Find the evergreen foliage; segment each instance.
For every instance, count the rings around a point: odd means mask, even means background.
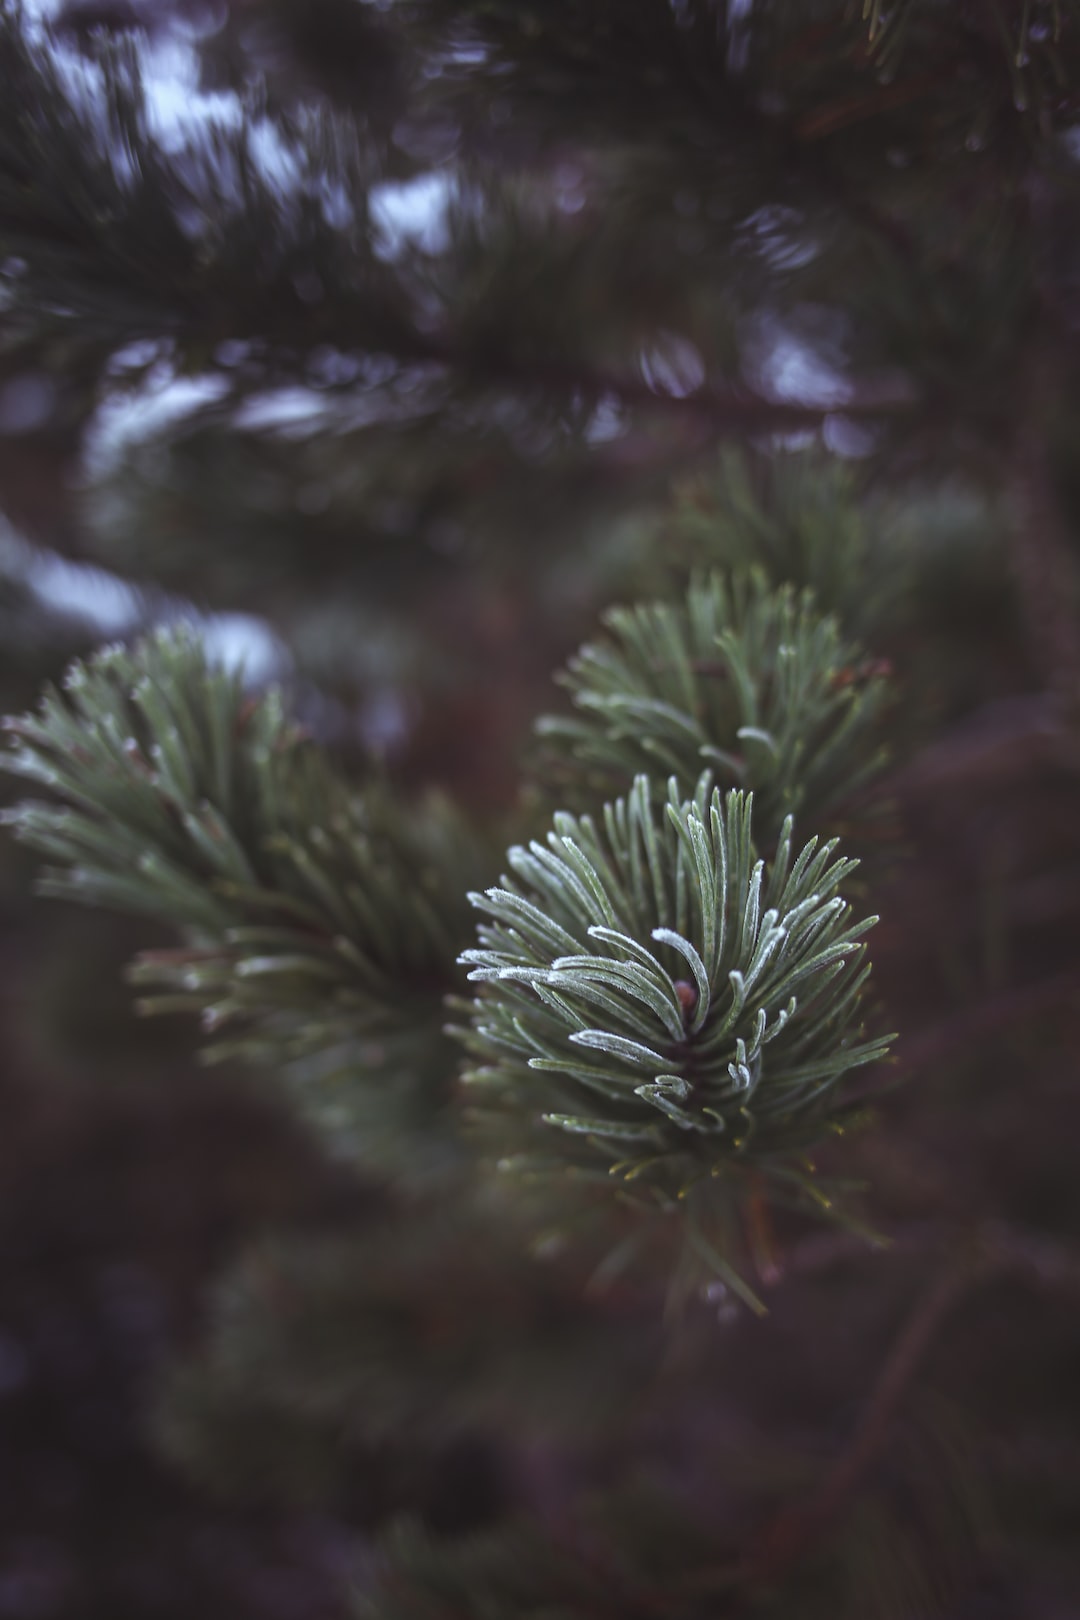
[[[667,1591],[666,1612],[689,1617],[707,1612],[700,1598],[681,1598],[676,1593],[678,1577],[685,1574],[691,1547],[700,1558],[704,1539],[671,1502],[631,1500],[613,1503],[576,1504],[581,1519],[575,1535],[581,1546],[568,1546],[527,1521],[502,1528],[497,1535],[477,1533],[447,1549],[415,1526],[403,1525],[389,1539],[374,1593],[357,1604],[358,1620],[446,1620],[464,1601],[479,1620],[503,1616],[534,1620],[551,1615],[577,1620],[590,1616],[634,1615],[649,1612],[641,1591],[642,1533],[648,1538],[650,1586]],[[637,1533],[637,1548],[612,1542],[613,1523],[627,1540]]]
[[[797,1190],[814,1190],[804,1167],[806,1151],[844,1116],[837,1085],[848,1070],[884,1056],[888,1039],[858,1039],[861,1002],[868,975],[859,938],[876,919],[853,923],[850,907],[836,892],[854,865],[814,839],[795,855],[790,818],[769,864],[756,857],[751,799],[734,790],[723,797],[705,774],[693,801],[681,801],[675,778],[658,816],[647,777],[637,777],[630,795],[605,806],[603,835],[590,819],[559,814],[546,843],[511,849],[508,859],[517,879],[471,899],[488,918],[480,927],[481,948],[463,953],[472,978],[485,986],[474,1006],[467,1079],[478,1094],[477,1114],[499,1139],[501,1125],[515,1152],[509,1166],[549,1171],[566,1166],[686,1212],[696,1241],[709,1249],[700,1224],[717,1226],[709,1182],[754,1169]],[[561,1133],[537,1136],[537,1121]]]
[[[760,839],[776,838],[788,813],[810,828],[828,827],[839,803],[863,787],[881,763],[881,713],[886,687],[880,670],[842,638],[835,620],[819,616],[808,591],[799,595],[790,584],[771,590],[760,573],[726,580],[717,573],[690,586],[683,604],[658,603],[609,611],[604,619],[612,639],[583,647],[561,678],[581,714],[539,721],[540,734],[555,739],[581,763],[582,783],[560,779],[558,751],[548,762],[559,788],[577,802],[597,802],[640,773],[675,777],[687,794],[703,770],[753,792]]]
[[[233,1267],[215,1292],[213,1344],[173,1367],[155,1422],[171,1456],[226,1497],[275,1496],[300,1489],[317,1506],[346,1484],[368,1496],[373,1518],[389,1517],[400,1504],[387,1495],[419,1472],[436,1482],[442,1457],[471,1444],[484,1456],[606,1430],[646,1395],[664,1331],[651,1301],[643,1295],[614,1312],[595,1299],[583,1305],[576,1268],[554,1267],[528,1248],[528,1231],[508,1197],[484,1206],[442,1183],[437,1196],[373,1214],[364,1232],[346,1237],[304,1236],[264,1243]]]
[[[711,465],[678,482],[651,535],[648,561],[667,572],[665,595],[672,593],[672,581],[718,569],[735,579],[760,572],[773,587],[790,586],[800,598],[809,593],[819,614],[836,620],[843,637],[871,638],[882,621],[896,619],[898,602],[910,580],[900,560],[902,534],[911,509],[905,501],[899,511],[859,482],[851,462],[824,455],[818,447],[769,446],[726,446]]]
[[[136,39],[99,40],[87,60],[64,50],[12,0],[5,0],[0,15],[0,66],[7,91],[0,116],[0,196],[10,309],[16,327],[61,329],[72,342],[93,348],[165,336],[206,345],[277,331],[286,306],[305,341],[315,341],[309,310],[295,283],[315,265],[339,312],[351,305],[360,339],[377,340],[393,321],[393,298],[368,243],[364,215],[353,211],[371,177],[353,123],[309,108],[293,117],[267,111],[254,96],[239,127],[215,120],[206,139],[170,153],[155,136],[143,78],[143,56]],[[299,183],[288,204],[256,155],[265,118],[280,130]]]
[[[445,803],[406,811],[379,785],[361,795],[349,790],[285,712],[280,691],[249,697],[239,675],[212,666],[199,639],[182,630],[158,633],[132,650],[109,648],[70,668],[63,690],[47,692],[37,714],[6,722],[14,744],[6,759],[9,770],[51,790],[63,803],[30,803],[9,814],[19,836],[56,862],[41,879],[44,893],[168,920],[188,935],[183,948],[144,953],[132,971],[146,1012],[198,1012],[214,1059],[233,1056],[301,1067],[299,1093],[329,1135],[354,1134],[359,1153],[376,1158],[334,1081],[345,1075],[362,1109],[364,1088],[377,1094],[381,1146],[388,1128],[438,1109],[451,1065],[450,1049],[439,1032],[441,998],[453,982],[452,958],[466,926],[457,888],[464,870],[483,868],[478,847]]]
[[[340,1514],[358,1570],[352,1612],[369,1620],[693,1620],[748,1611],[837,1620],[974,1613],[980,1577],[1009,1594],[977,1507],[977,1476],[992,1475],[1032,1574],[1019,1611],[1070,1610],[1071,1477],[1045,1459],[1073,1417],[1045,1320],[1076,1292],[1072,1090],[1054,1017],[1076,995],[1076,709],[1080,695],[1075,305],[1080,279],[1080,7],[1065,0],[753,0],[253,0],[225,7],[76,0],[51,16],[0,0],[0,505],[27,528],[41,576],[0,559],[5,706],[79,655],[35,710],[10,719],[0,769],[41,795],[1,815],[43,866],[41,893],[123,915],[150,942],[129,969],[141,1013],[195,1016],[210,1064],[233,1061],[301,1117],[349,1190],[325,1226],[266,1234],[218,1279],[205,1332],[172,1365],[151,1427],[172,1463],[228,1500]],[[132,575],[134,607],[113,646],[44,604],[52,550]],[[211,656],[200,610],[259,613],[292,670],[284,690]],[[1038,1306],[969,1315],[934,1360],[941,1324],[995,1278],[1038,1286]],[[932,1074],[869,1119],[898,1024],[902,1077]],[[857,1222],[846,1193],[865,1188],[887,1259]],[[950,1399],[990,1431],[971,1453]]]
[[[665,1616],[669,1620],[710,1620],[743,1602],[739,1547],[727,1546],[718,1560],[715,1536],[695,1500],[633,1482],[605,1492],[587,1494],[572,1503],[573,1523],[545,1526],[524,1518],[447,1541],[406,1520],[384,1538],[373,1587],[356,1601],[357,1620],[452,1620],[464,1612],[483,1620],[589,1620]],[[956,1501],[957,1457],[951,1447],[946,1414],[927,1412],[895,1463],[895,1479],[862,1495],[830,1577],[818,1568],[798,1593],[796,1613],[820,1620],[840,1610],[887,1620],[940,1608],[952,1586],[948,1562],[979,1535],[980,1510],[972,1496]],[[898,1498],[917,1478],[918,1496],[907,1503],[925,1541],[939,1552],[938,1579],[929,1578],[911,1559],[896,1526],[895,1504],[888,1500],[890,1483]],[[770,1617],[791,1613],[792,1601],[762,1582],[750,1598],[758,1612]],[[747,1498],[761,1490],[751,1458],[730,1459]]]

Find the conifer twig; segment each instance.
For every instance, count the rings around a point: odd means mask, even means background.
[[[1032,771],[1049,759],[1061,731],[1061,716],[1052,700],[1042,693],[999,699],[986,704],[938,737],[869,791],[884,797],[929,797],[959,785],[984,792]]]
[[[994,1267],[1016,1274],[1050,1293],[1080,1298],[1080,1256],[1065,1246],[1005,1222],[993,1222],[986,1227],[983,1234],[984,1247]]]
[[[906,1040],[892,1056],[888,1076],[882,1080],[879,1072],[870,1074],[863,1083],[853,1085],[848,1094],[850,1102],[870,1100],[883,1091],[893,1089],[898,1071],[907,1080],[915,1073],[978,1047],[980,1043],[1015,1024],[1052,1011],[1080,994],[1080,963],[1074,963],[1061,972],[1046,979],[980,1000]]]
[[[1080,964],[1074,963],[1060,973],[1038,982],[984,999],[907,1041],[897,1052],[896,1057],[905,1077],[945,1058],[969,1050],[980,1041],[1018,1022],[1051,1010],[1080,992]]]
[[[952,1260],[939,1272],[907,1318],[882,1367],[863,1416],[845,1450],[836,1461],[819,1490],[808,1500],[780,1512],[757,1538],[738,1573],[740,1584],[750,1586],[774,1581],[810,1550],[834,1521],[879,1452],[903,1398],[942,1321],[979,1275],[970,1260]]]
[[[1057,361],[1052,357],[1049,338],[1034,339],[1020,397],[1020,418],[1014,443],[1011,480],[1015,514],[1013,565],[1034,659],[1039,663],[1048,686],[1071,712],[1080,701],[1080,626],[1077,619],[1077,582],[1054,479],[1048,436],[1059,391]]]

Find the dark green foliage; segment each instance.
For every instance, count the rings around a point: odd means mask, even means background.
[[[158,992],[142,1002],[146,1011],[200,1010],[208,1031],[239,1027],[236,1038],[215,1041],[214,1053],[307,1063],[297,1073],[310,1083],[309,1108],[327,1130],[363,1128],[325,1081],[346,1074],[363,1103],[365,1074],[449,1072],[432,1019],[449,980],[461,910],[449,886],[464,873],[468,852],[447,812],[411,819],[381,793],[350,796],[288,723],[277,695],[246,701],[240,678],[210,669],[197,643],[161,635],[132,654],[117,648],[71,670],[65,696],[47,696],[39,718],[8,722],[17,742],[8,767],[62,794],[68,807],[24,806],[13,817],[20,836],[69,864],[45,873],[45,891],[167,917],[190,931],[187,947],[144,955],[133,976]],[[606,1154],[671,1198],[704,1171],[780,1159],[784,1177],[799,1179],[788,1161],[815,1140],[830,1089],[849,1067],[881,1055],[882,1043],[849,1044],[865,973],[846,904],[831,895],[853,867],[809,846],[793,867],[790,822],[765,885],[751,840],[748,800],[712,794],[705,776],[691,805],[671,783],[667,816],[657,828],[647,778],[605,812],[607,851],[590,823],[557,818],[555,861],[540,849],[512,851],[511,861],[552,910],[539,923],[520,896],[509,908],[530,918],[533,936],[524,958],[498,929],[483,935],[488,951],[465,954],[508,1002],[498,1042],[606,1095],[616,1106],[605,1121],[581,1114],[558,1084],[529,1111],[562,1120],[571,1160],[601,1134],[624,1145]],[[606,1051],[611,1074],[549,1043],[568,1016],[574,1045]],[[616,1017],[616,1028],[590,1032],[581,997]],[[754,586],[759,615],[791,616],[789,599],[770,600]],[[614,935],[591,964],[584,932],[595,926]],[[674,626],[666,644],[674,658],[697,620]],[[544,1028],[518,1035],[522,1001]],[[689,974],[696,1008],[688,1014],[676,985]]]
[[[187,932],[183,949],[146,953],[133,968],[134,981],[153,992],[140,1003],[145,1012],[197,1011],[212,1040],[208,1056],[244,1056],[280,1065],[303,1060],[298,1094],[329,1133],[365,1134],[347,1104],[375,1089],[381,1110],[395,1093],[415,1113],[417,1082],[430,1110],[439,1099],[453,1056],[439,1031],[441,998],[454,982],[452,962],[467,927],[459,886],[465,869],[481,870],[478,849],[446,804],[408,809],[378,786],[361,795],[347,789],[285,713],[280,692],[246,696],[241,676],[213,668],[194,634],[162,632],[132,650],[110,649],[69,670],[64,691],[46,694],[38,714],[7,722],[14,745],[3,761],[8,770],[50,789],[65,802],[25,804],[9,816],[18,836],[60,863],[45,870],[43,892],[167,919]]]
[[[559,814],[546,843],[509,851],[515,879],[471,899],[490,920],[480,924],[481,947],[463,954],[481,990],[466,1039],[478,1118],[519,1168],[559,1172],[568,1167],[660,1207],[681,1201],[691,1223],[727,1201],[733,1181],[756,1169],[793,1191],[813,1191],[801,1158],[845,1112],[837,1084],[850,1069],[883,1056],[888,1038],[860,1039],[862,999],[869,970],[859,940],[874,919],[856,923],[837,890],[853,866],[813,839],[796,856],[790,820],[767,866],[753,843],[750,796],[713,789],[705,776],[693,801],[684,801],[673,779],[667,804],[657,809],[648,779],[640,776],[628,797],[605,806],[601,833],[591,819]]]
[[[405,1521],[384,1538],[369,1589],[356,1595],[355,1620],[714,1620],[747,1604],[769,1620],[827,1620],[839,1612],[887,1620],[946,1610],[964,1559],[985,1532],[985,1515],[958,1440],[954,1415],[935,1402],[924,1410],[895,1453],[892,1477],[863,1488],[849,1523],[825,1555],[807,1561],[796,1587],[778,1589],[765,1579],[748,1592],[743,1583],[745,1546],[718,1532],[702,1499],[636,1482],[573,1500],[562,1515],[543,1523],[524,1517],[447,1541]],[[783,1480],[788,1490],[814,1471],[808,1455],[770,1455],[752,1444],[727,1449],[729,1504],[732,1522],[740,1523],[740,1510]],[[912,1551],[913,1527],[924,1545],[938,1556],[932,1576]]]
[[[11,323],[65,330],[73,343],[111,347],[138,339],[171,337],[209,349],[225,340],[287,333],[308,344],[319,342],[320,316],[303,297],[304,277],[315,274],[336,310],[333,328],[322,322],[322,340],[338,335],[345,308],[352,310],[355,338],[374,342],[398,321],[394,285],[370,251],[363,198],[372,173],[353,121],[311,108],[272,115],[260,95],[251,96],[239,128],[220,120],[178,154],[167,151],[150,129],[138,42],[129,37],[116,44],[97,43],[78,67],[58,56],[46,30],[25,20],[14,0],[5,0],[0,10],[0,70],[6,91],[0,110],[0,247],[10,257],[4,278]],[[288,199],[256,158],[260,121],[271,117],[301,183]],[[332,198],[349,199],[334,215]]]
[[[508,1199],[471,1203],[444,1185],[437,1196],[371,1219],[360,1235],[270,1241],[243,1258],[216,1290],[210,1343],[172,1369],[158,1415],[158,1432],[172,1457],[223,1495],[287,1499],[300,1487],[309,1498],[324,1501],[347,1482],[377,1486],[381,1468],[389,1481],[434,1466],[447,1449],[471,1440],[509,1456],[531,1445],[595,1437],[624,1420],[649,1386],[662,1350],[662,1324],[650,1298],[617,1308],[581,1300],[577,1268],[557,1266],[528,1248],[529,1231]]]
[[[448,1547],[406,1523],[389,1536],[371,1594],[358,1598],[356,1620],[488,1620],[632,1620],[658,1612],[677,1620],[705,1620],[708,1599],[678,1591],[694,1553],[700,1562],[707,1545],[706,1537],[681,1504],[625,1491],[620,1498],[573,1503],[574,1526],[564,1540],[527,1519],[464,1538]]]
[[[689,794],[702,771],[754,792],[757,837],[771,843],[791,813],[803,830],[830,827],[842,802],[865,784],[882,762],[880,734],[885,682],[856,645],[844,641],[834,619],[819,616],[809,593],[798,594],[791,585],[771,590],[761,574],[729,580],[715,574],[690,586],[684,604],[659,603],[609,610],[604,621],[612,639],[584,646],[561,678],[579,713],[572,718],[548,717],[538,722],[541,734],[563,746],[547,760],[554,789],[578,804],[603,800],[642,772],[677,779],[681,793]],[[563,749],[579,767],[571,771],[559,758]]]
[[[847,635],[870,636],[884,616],[894,617],[905,580],[896,550],[897,514],[863,488],[851,465],[812,450],[757,451],[728,448],[720,454],[714,466],[677,483],[672,501],[656,522],[647,559],[655,570],[666,570],[668,579],[716,568],[739,576],[757,570],[775,587],[788,585],[811,592],[819,613],[834,617]]]
[[[182,633],[101,654],[12,729],[11,771],[47,795],[8,819],[50,863],[42,888],[181,936],[135,961],[143,1010],[198,1014],[213,1057],[256,1065],[250,1088],[283,1079],[322,1143],[379,1179],[378,1212],[261,1239],[229,1267],[201,1344],[184,1343],[154,1429],[188,1477],[273,1514],[297,1501],[365,1535],[356,1603],[375,1620],[706,1620],[750,1611],[819,1620],[1075,1608],[1051,1561],[1072,1556],[1071,1525],[1029,1527],[1068,1499],[1070,1349],[1052,1292],[1076,1267],[1004,1228],[1015,1213],[1071,1234],[1075,1200],[1054,1167],[1073,1139],[1066,1022],[1076,935],[1075,742],[1066,704],[1080,661],[1069,498],[1080,254],[1080,6],[1061,0],[753,0],[250,0],[229,7],[76,0],[52,22],[0,0],[0,505],[36,544],[131,574],[147,615],[184,613],[154,590],[260,616],[292,656],[298,699],[247,691]],[[981,1598],[969,1484],[980,1472],[1015,1482],[1025,1592]],[[95,987],[58,907],[55,987],[18,961],[7,998],[54,1034],[62,981]],[[31,585],[0,603],[21,708],[49,665]],[[1042,1303],[967,1298],[1008,1247],[1032,1253]],[[1009,1325],[1008,1355],[1043,1392],[1014,1421],[981,1357]],[[886,1015],[871,1006],[864,934],[879,909],[874,987],[903,1031],[904,1093],[882,1086]],[[568,705],[519,771],[549,676],[584,641],[563,679]],[[890,1253],[867,1254],[845,1193],[866,1187]],[[499,889],[495,856],[437,784],[516,844]],[[954,1440],[949,1394],[981,1430],[972,1460]],[[874,1130],[848,1132],[868,1095],[885,1099]],[[3,1326],[0,1381],[19,1374]],[[161,102],[161,61],[184,59]],[[872,835],[885,857],[853,868]]]

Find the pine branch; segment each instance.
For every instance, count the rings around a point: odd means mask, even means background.
[[[508,852],[515,878],[470,899],[490,919],[479,926],[481,947],[462,954],[482,988],[472,1007],[472,1028],[458,1032],[472,1058],[465,1077],[476,1093],[476,1123],[519,1173],[575,1176],[655,1209],[681,1209],[695,1248],[756,1307],[758,1303],[723,1257],[727,1202],[752,1173],[784,1194],[829,1207],[805,1162],[808,1150],[846,1117],[838,1083],[851,1069],[882,1057],[890,1037],[860,1038],[861,1010],[869,971],[860,937],[876,919],[856,923],[837,891],[856,863],[834,857],[836,844],[812,841],[796,856],[789,819],[771,864],[759,860],[753,841],[750,799],[735,791],[723,798],[704,776],[693,801],[683,801],[674,778],[659,812],[650,780],[639,776],[629,796],[605,806],[602,833],[590,819],[559,814],[546,842]]]
[[[2,768],[48,789],[60,802],[23,803],[5,817],[22,840],[54,860],[39,882],[42,893],[155,917],[185,931],[184,948],[146,953],[133,968],[134,982],[154,992],[140,1002],[142,1012],[197,1012],[212,1041],[207,1055],[284,1063],[307,1060],[301,1097],[330,1130],[350,1121],[347,1099],[392,1084],[405,1096],[417,1085],[438,1097],[452,1067],[451,1049],[439,1032],[442,997],[454,982],[452,964],[466,927],[461,890],[479,860],[477,849],[445,804],[406,810],[380,789],[352,795],[287,717],[279,691],[249,699],[239,676],[212,667],[195,636],[184,631],[159,633],[130,650],[115,647],[71,668],[63,692],[48,691],[38,713],[5,722],[13,741]],[[344,1074],[351,1081],[344,1094],[327,1082]]]
[[[1059,406],[1061,364],[1051,334],[1036,333],[1030,340],[1033,349],[1025,364],[1019,401],[1010,480],[1015,511],[1012,550],[1014,569],[1034,662],[1070,721],[1080,712],[1080,632],[1077,628],[1080,593],[1071,536],[1062,513],[1047,441],[1053,414]]]
[[[167,1376],[154,1424],[171,1457],[196,1479],[227,1497],[272,1494],[287,1503],[319,1481],[324,1489],[349,1466],[369,1468],[374,1480],[399,1472],[389,1458],[429,1458],[466,1428],[520,1463],[533,1443],[578,1445],[626,1419],[649,1386],[663,1342],[663,1327],[651,1296],[620,1304],[581,1299],[577,1269],[552,1267],[528,1251],[528,1230],[509,1205],[482,1207],[441,1183],[436,1198],[415,1200],[370,1219],[359,1233],[265,1241],[226,1274],[214,1294],[207,1342],[175,1364]],[[294,1461],[297,1452],[305,1462],[298,1481]]]
[[[684,1492],[632,1486],[573,1501],[551,1524],[515,1517],[465,1537],[436,1539],[412,1522],[399,1523],[381,1542],[358,1600],[358,1614],[368,1620],[545,1620],[707,1620],[742,1612],[773,1595],[747,1589],[715,1566],[717,1530],[703,1522],[702,1502]],[[799,1587],[787,1586],[775,1595],[798,1613],[873,1615],[928,1612],[928,1596],[939,1596],[943,1567],[956,1558],[957,1530],[971,1534],[971,1515],[959,1497],[969,1482],[941,1435],[925,1425],[894,1453],[896,1499],[870,1487],[860,1494],[858,1526],[836,1556],[799,1575]],[[728,1468],[746,1466],[752,1479],[755,1462],[727,1451]],[[750,1483],[741,1475],[732,1485]]]
[[[207,118],[178,153],[166,150],[150,130],[138,44],[101,45],[75,67],[54,38],[28,23],[14,0],[0,5],[0,72],[10,92],[0,107],[0,247],[8,331],[61,334],[100,353],[144,339],[179,343],[193,369],[205,369],[219,344],[252,344],[267,379],[304,373],[307,359],[321,347],[391,359],[405,374],[436,367],[453,394],[542,399],[573,415],[583,401],[680,421],[698,441],[820,428],[830,408],[773,398],[735,379],[717,354],[706,354],[706,372],[690,390],[655,385],[641,374],[642,343],[686,310],[685,269],[663,254],[649,278],[645,308],[638,278],[625,274],[627,233],[643,228],[633,188],[608,187],[599,205],[577,222],[556,207],[542,186],[462,167],[447,183],[445,250],[385,252],[372,213],[373,188],[394,175],[360,118],[312,104],[289,110],[269,105],[262,89],[251,89],[236,122]],[[910,412],[915,400],[909,387],[854,384],[844,413],[877,419]],[[693,323],[717,350],[729,349],[730,301],[718,293]],[[712,244],[719,254],[741,230],[748,205],[735,195]],[[276,173],[258,158],[268,141],[281,152]],[[598,286],[606,287],[601,321],[593,300]],[[529,296],[539,282],[550,289],[543,302]]]
[[[804,827],[822,831],[834,821],[842,802],[868,783],[884,762],[878,736],[887,688],[879,667],[866,660],[857,646],[842,639],[836,620],[819,616],[808,593],[797,594],[791,586],[771,591],[761,573],[727,582],[719,573],[691,585],[684,602],[615,609],[604,616],[610,640],[584,646],[561,679],[579,712],[574,718],[544,717],[537,726],[541,736],[562,747],[544,759],[557,790],[574,805],[588,804],[620,790],[641,772],[674,777],[687,795],[704,769],[755,794],[755,825],[762,842],[774,841],[789,813]]]
[[[920,1296],[884,1362],[863,1416],[842,1456],[838,1458],[810,1502],[783,1511],[761,1534],[756,1545],[751,1548],[737,1578],[741,1586],[750,1587],[777,1582],[801,1559],[818,1547],[881,1449],[900,1403],[944,1320],[974,1280],[971,1262],[960,1265],[954,1261],[944,1268]]]
[[[451,1541],[433,1538],[413,1522],[401,1521],[383,1538],[374,1561],[370,1586],[358,1598],[357,1620],[493,1620],[624,1620],[693,1620],[699,1610],[680,1595],[677,1581],[687,1562],[701,1562],[709,1543],[708,1532],[686,1513],[685,1505],[662,1491],[631,1488],[574,1502],[574,1521],[569,1534],[521,1516]]]
[[[655,567],[688,575],[717,568],[734,575],[761,571],[773,587],[789,586],[812,593],[819,614],[835,617],[846,636],[867,637],[906,584],[894,555],[895,517],[884,503],[869,501],[850,467],[815,450],[780,450],[772,446],[765,449],[724,448],[712,468],[679,482],[670,507],[655,527]]]
[[[365,202],[372,166],[354,121],[313,108],[272,116],[254,93],[237,125],[210,121],[179,155],[165,151],[149,130],[139,47],[132,39],[97,47],[97,57],[75,59],[39,28],[33,28],[15,0],[3,0],[0,10],[0,73],[7,91],[0,105],[0,248],[5,256],[6,322],[59,327],[104,346],[183,334],[207,344],[278,330],[281,343],[333,341],[345,319],[357,340],[373,347],[409,331],[393,279],[371,251]],[[286,192],[257,158],[259,143],[271,126],[297,182]],[[323,296],[315,305],[301,293],[314,272]],[[345,210],[324,206],[324,198],[347,198]]]

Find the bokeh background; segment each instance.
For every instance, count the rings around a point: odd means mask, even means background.
[[[301,1344],[244,1389],[212,1363],[221,1286],[272,1240],[301,1247],[256,1299],[254,1334],[290,1331],[290,1286],[349,1362],[351,1245],[363,1244],[382,1193],[297,1116],[273,1074],[236,1064],[204,1068],[190,1019],[136,1019],[125,965],[168,931],[33,896],[37,860],[0,833],[0,1618],[338,1620],[364,1586],[372,1530],[406,1509],[443,1545],[540,1502],[554,1518],[582,1483],[630,1473],[642,1455],[732,1543],[746,1531],[724,1469],[797,1491],[841,1447],[948,1251],[981,1245],[992,1273],[932,1326],[902,1404],[820,1547],[843,1567],[788,1591],[784,1613],[1063,1620],[1080,1612],[1080,1249],[1077,920],[1080,915],[1077,290],[1080,286],[1080,19],[1071,5],[650,0],[441,4],[439,0],[86,0],[49,12],[0,0],[0,710],[20,713],[75,655],[183,619],[258,689],[273,680],[346,772],[450,793],[498,846],[537,813],[521,784],[534,716],[561,702],[550,678],[613,601],[675,592],[694,568],[749,564],[814,587],[893,684],[883,847],[867,852],[881,1016],[902,1033],[871,1127],[839,1157],[892,1250],[786,1230],[768,1324],[703,1300],[641,1434],[616,1414],[586,1442],[553,1417],[521,1434],[470,1417],[405,1455],[348,1418],[363,1389],[311,1413],[320,1360]],[[647,1301],[617,1299],[604,1329],[663,1362]],[[572,1381],[552,1349],[532,1369],[548,1414],[572,1407]],[[434,1266],[448,1294],[460,1249]]]

